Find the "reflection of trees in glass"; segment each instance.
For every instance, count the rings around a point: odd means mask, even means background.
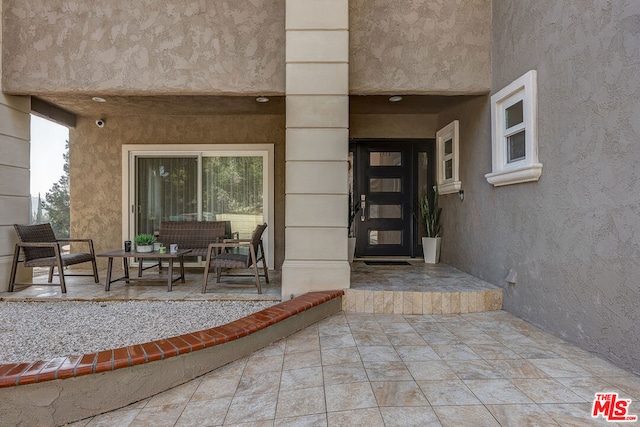
[[[138,162],[138,202],[140,206],[137,229],[139,233],[152,233],[158,230],[161,221],[178,220],[197,220],[197,158],[140,158]]]
[[[216,157],[203,159],[203,211],[218,214],[223,213],[246,214],[263,214],[263,172],[262,157]]]
[[[139,156],[137,166],[137,203],[139,207],[137,222],[137,233],[152,233],[159,230],[160,221],[192,221],[198,219],[198,159],[194,157],[183,157],[143,158]],[[217,220],[216,214],[238,214],[261,215],[263,210],[263,157],[203,157],[202,162],[202,220]]]

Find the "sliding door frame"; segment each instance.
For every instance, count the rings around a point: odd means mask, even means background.
[[[275,199],[274,144],[147,144],[143,145],[122,145],[122,240],[133,240],[135,227],[136,182],[136,157],[140,156],[149,157],[161,157],[165,156],[174,157],[198,157],[198,174],[202,175],[202,165],[200,159],[204,157],[215,156],[248,156],[263,157],[263,193],[264,197],[263,216],[268,226],[263,237],[268,268],[274,269],[275,248],[274,250]],[[198,193],[202,195],[202,186],[201,179],[198,179]],[[198,212],[202,212],[202,197],[198,201]]]

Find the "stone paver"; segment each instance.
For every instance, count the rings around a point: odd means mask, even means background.
[[[395,315],[339,313],[253,354],[178,387],[133,405],[72,424],[76,427],[153,425],[158,426],[227,426],[240,425],[263,426],[424,426],[617,425],[591,416],[593,397],[597,392],[618,392],[621,398],[632,399],[629,414],[640,414],[640,378],[540,330],[503,311],[455,315]]]

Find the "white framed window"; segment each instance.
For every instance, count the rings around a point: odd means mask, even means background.
[[[486,180],[495,186],[500,186],[533,181],[537,181],[540,177],[542,172],[542,165],[538,160],[537,121],[537,79],[535,70],[531,70],[495,94],[491,98],[492,109],[491,113],[492,127],[492,172],[485,175]]]
[[[436,140],[437,182],[439,194],[446,194],[457,193],[461,187],[461,182],[459,179],[459,121],[455,120],[440,130],[436,134]]]

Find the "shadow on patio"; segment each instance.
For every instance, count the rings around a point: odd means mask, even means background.
[[[201,293],[202,279],[202,268],[186,268],[186,283],[174,282],[171,293],[167,291],[166,280],[167,269],[164,267],[162,276],[157,274],[157,268],[143,272],[144,277],[157,277],[158,281],[132,282],[128,284],[123,281],[112,283],[109,291],[104,290],[106,270],[99,270],[100,283],[94,283],[90,278],[67,276],[67,295],[61,294],[59,286],[47,284],[46,270],[38,271],[34,274],[34,286],[17,286],[13,293],[6,292],[0,293],[0,300],[92,300],[256,300],[277,301],[281,300],[281,279],[279,271],[269,271],[270,284],[266,284],[261,276],[263,294],[258,294],[253,283],[253,276],[223,276],[220,284],[215,284],[215,278],[210,275],[206,294]],[[499,291],[500,288],[445,264],[425,264],[422,260],[414,259],[402,265],[384,264],[368,265],[365,260],[357,260],[352,264],[351,283],[351,291],[373,292],[402,293],[411,296],[415,293],[473,293],[489,291]],[[136,276],[137,268],[131,268],[132,277]],[[122,275],[122,271],[115,270],[114,276]],[[361,312],[375,312],[362,308]],[[247,271],[239,271],[239,274],[247,274]]]
[[[13,301],[98,300],[102,301],[141,300],[152,300],[156,301],[173,300],[179,301],[218,300],[263,301],[280,301],[280,275],[278,271],[269,271],[270,284],[266,284],[261,276],[262,294],[257,293],[253,276],[240,277],[236,276],[223,276],[220,284],[215,283],[215,275],[210,275],[206,294],[201,293],[203,273],[201,268],[186,269],[185,276],[185,283],[177,282],[173,284],[171,293],[167,291],[167,269],[165,265],[162,275],[157,275],[157,268],[143,272],[143,278],[157,277],[158,280],[140,282],[132,281],[129,285],[124,281],[119,281],[111,284],[109,291],[105,291],[106,269],[99,271],[100,283],[93,283],[92,278],[70,276],[66,277],[67,291],[66,295],[61,292],[59,286],[47,284],[47,271],[34,273],[34,286],[17,286],[13,293],[8,292],[0,293],[0,300]],[[131,268],[131,277],[135,279],[137,272],[137,268]],[[114,277],[121,277],[122,271],[115,270]],[[246,274],[245,270],[238,274]],[[54,277],[54,283],[58,277]]]

